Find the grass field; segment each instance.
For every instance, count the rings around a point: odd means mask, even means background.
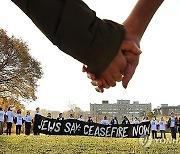
[[[165,141],[161,140],[157,141],[158,140],[151,140],[151,139],[147,142],[143,142],[143,139],[134,139],[112,138],[89,137],[81,136],[50,136],[46,135],[34,136],[32,135],[28,136],[22,135],[18,136],[14,135],[10,136],[2,135],[0,138],[0,153],[15,153],[19,154],[28,153],[53,153],[59,153],[72,154],[70,153],[78,154],[83,153],[85,154],[90,153],[92,154],[97,153],[101,154],[108,153],[108,154],[112,153],[123,154],[135,153],[139,154],[144,153],[162,154],[160,153],[176,154],[180,154],[180,140],[176,140],[173,144],[170,139]]]

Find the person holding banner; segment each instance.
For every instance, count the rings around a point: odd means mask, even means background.
[[[71,113],[69,119],[74,119],[73,113],[72,115]]]
[[[51,113],[48,113],[47,118],[52,118],[52,117]]]
[[[122,122],[123,126],[124,125],[130,124],[130,122],[128,118],[126,117],[128,116],[124,116],[124,118]]]
[[[118,121],[116,116],[113,116],[113,117],[110,123],[112,125],[118,125]]]
[[[155,139],[157,138],[157,127],[159,124],[157,120],[156,121],[156,117],[153,117],[152,121],[151,119],[151,128],[152,134],[152,138]]]
[[[139,122],[137,118],[138,117],[135,117],[132,123],[133,124],[139,124]]]
[[[144,116],[142,122],[148,122],[149,120],[148,116]]]
[[[7,129],[6,133],[7,135],[11,135],[11,130],[14,116],[14,114],[11,107],[9,107],[7,113],[6,111],[7,123]]]
[[[104,116],[104,118],[101,122],[101,124],[105,125],[109,125],[109,122],[106,116]]]
[[[84,121],[84,119],[82,115],[81,114],[77,120],[82,121]]]
[[[37,124],[40,120],[40,119],[38,115],[41,115],[40,109],[41,108],[37,107],[35,113],[34,112],[33,125],[33,129],[34,135],[40,135],[39,129]]]
[[[3,129],[5,116],[5,112],[3,110],[1,106],[0,107],[0,135],[4,134],[3,133]]]
[[[32,116],[31,116],[29,111],[27,111],[26,115],[23,120],[24,120],[25,124],[25,135],[30,135],[31,126],[32,122],[33,121]]]
[[[59,118],[58,116],[57,120],[64,120],[64,116],[63,118],[62,113],[59,113]]]
[[[90,116],[89,115],[87,123],[88,122],[89,123],[93,123],[92,117]]]

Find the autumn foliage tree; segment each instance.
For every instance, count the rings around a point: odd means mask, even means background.
[[[36,92],[37,86],[37,82],[42,76],[42,70],[40,66],[40,63],[29,54],[29,50],[28,46],[22,39],[18,39],[13,36],[11,37],[8,36],[5,30],[1,29],[0,30],[0,105],[4,105],[6,109],[9,103],[9,105],[17,106],[22,105],[21,102],[29,102],[35,100],[37,98],[35,94]]]

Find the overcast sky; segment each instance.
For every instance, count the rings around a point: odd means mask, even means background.
[[[105,91],[103,94],[97,93],[91,85],[89,79],[86,78],[86,75],[81,72],[82,64],[62,52],[49,41],[22,11],[9,0],[0,0],[0,27],[6,30],[9,35],[14,35],[17,37],[21,37],[24,41],[28,43],[30,49],[31,55],[41,62],[44,74],[42,79],[38,83],[39,85],[37,94],[38,99],[27,106],[28,109],[34,109],[38,106],[46,109],[62,111],[68,109],[68,104],[69,102],[77,104],[82,110],[89,110],[89,103],[101,103],[102,100],[108,100],[112,103],[115,103],[117,99],[129,99],[132,101],[140,101],[140,103],[152,103],[154,108],[163,103],[167,103],[171,105],[180,105],[180,59],[179,61],[180,53],[179,45],[180,43],[180,0],[165,0],[161,7],[155,15],[144,36],[141,42],[141,49],[143,52],[141,56],[139,65],[134,76],[126,90],[122,88],[121,83],[120,83],[114,88]],[[105,19],[110,19],[119,23],[122,23],[128,15],[137,1],[135,0],[97,0],[99,1],[91,0],[85,0],[89,7],[96,11],[98,17]]]

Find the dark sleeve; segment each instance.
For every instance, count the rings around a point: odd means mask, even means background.
[[[19,7],[35,24],[46,36],[51,42],[64,52],[73,57],[79,61],[87,65],[90,72],[97,74],[101,72],[109,65],[112,60],[116,55],[121,45],[124,38],[125,32],[123,26],[112,21],[108,20],[102,20],[97,17],[95,12],[90,9],[82,0],[11,0]]]

